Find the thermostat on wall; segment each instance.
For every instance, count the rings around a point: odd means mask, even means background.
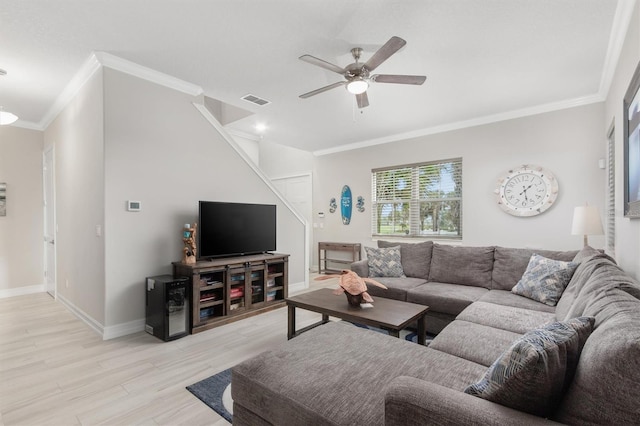
[[[139,201],[127,201],[127,210],[129,211],[138,212],[136,211],[141,211],[141,202]]]

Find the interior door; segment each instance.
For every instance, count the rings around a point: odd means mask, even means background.
[[[312,223],[312,181],[311,174],[305,174],[296,176],[272,179],[272,183],[295,209],[306,219],[307,223]],[[309,238],[309,246],[308,251],[310,257],[313,252],[313,238]],[[308,259],[310,266],[312,259]]]
[[[43,153],[43,176],[44,230],[44,251],[45,281],[46,291],[50,294],[55,297],[56,287],[56,273],[55,224],[55,207],[54,184],[54,149],[50,148]]]

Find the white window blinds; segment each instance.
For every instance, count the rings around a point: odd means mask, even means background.
[[[397,236],[451,238],[462,239],[462,158],[372,170],[372,236]]]
[[[610,255],[615,258],[615,132],[613,128],[609,134],[607,145],[607,191],[606,224],[606,252]]]

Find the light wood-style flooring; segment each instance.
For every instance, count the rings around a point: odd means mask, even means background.
[[[106,341],[47,294],[39,294],[0,299],[0,426],[21,425],[229,425],[225,420],[190,393],[185,387],[285,342],[287,326],[287,308],[282,308],[170,342],[164,342],[144,332]],[[297,310],[297,324],[299,328],[319,320],[320,314]],[[311,290],[322,287],[336,287],[337,279],[318,282],[311,281]]]

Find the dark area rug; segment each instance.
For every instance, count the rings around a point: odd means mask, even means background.
[[[223,395],[225,390],[231,383],[231,369],[226,369],[217,374],[203,380],[187,387],[186,389],[229,422],[232,423],[232,414],[227,410],[223,404]]]

